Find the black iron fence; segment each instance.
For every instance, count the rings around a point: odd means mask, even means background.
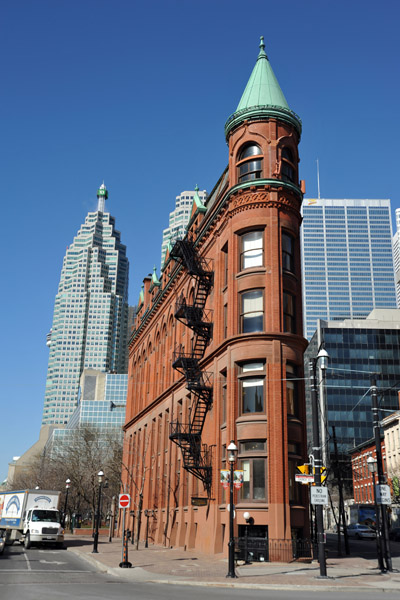
[[[313,560],[317,555],[317,549],[315,544],[312,540],[306,539],[295,539],[291,540],[279,539],[270,539],[248,536],[250,537],[243,537],[235,538],[235,554],[237,560],[242,560],[246,562],[261,562],[265,561],[282,562],[290,562],[298,560]]]

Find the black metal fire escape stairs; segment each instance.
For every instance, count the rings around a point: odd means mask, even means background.
[[[205,309],[207,299],[213,285],[213,273],[210,260],[198,256],[193,242],[187,235],[184,239],[176,241],[170,253],[173,258],[180,261],[195,281],[193,300],[193,304],[188,304],[183,295],[179,298],[175,308],[175,318],[193,331],[193,337],[190,349],[185,349],[184,345],[179,345],[175,348],[172,366],[185,377],[187,383],[186,388],[191,392],[191,404],[188,424],[177,421],[171,423],[170,439],[181,448],[183,460],[183,467],[203,482],[204,488],[209,495],[211,489],[212,473],[211,450],[206,444],[202,444],[201,438],[207,413],[212,403],[212,379],[210,374],[200,368],[200,362],[212,337],[212,328],[211,311]]]

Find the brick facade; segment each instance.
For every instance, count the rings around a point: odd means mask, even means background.
[[[183,295],[189,305],[193,300],[195,283],[183,264],[168,253],[159,286],[149,277],[144,280],[144,290],[130,343],[128,396],[124,443],[123,478],[127,489],[134,497],[136,511],[139,506],[139,491],[143,487],[143,509],[153,510],[149,525],[151,540],[171,546],[184,546],[212,553],[227,552],[229,524],[228,493],[220,485],[220,468],[227,468],[225,447],[234,439],[239,449],[236,468],[244,468],[246,483],[241,491],[235,491],[235,536],[245,521],[243,514],[247,510],[254,519],[254,534],[290,541],[292,535],[308,537],[307,487],[294,482],[295,465],[303,463],[306,454],[303,373],[303,354],[306,344],[302,334],[301,268],[300,261],[300,210],[302,195],[297,175],[299,131],[283,119],[265,117],[240,123],[228,133],[229,164],[201,211],[194,203],[189,233],[197,255],[207,259],[213,274],[213,282],[204,311],[213,323],[211,339],[199,364],[203,372],[210,375],[212,384],[212,402],[206,414],[201,439],[207,446],[210,458],[211,485],[205,490],[202,481],[183,468],[183,457],[180,447],[169,439],[172,423],[190,423],[194,401],[185,379],[173,366],[175,348],[180,344],[188,351],[194,336],[193,331],[175,318],[176,305]],[[253,145],[257,146],[259,154],[253,157],[261,168],[257,180],[239,181],[240,165],[250,161],[241,153]],[[255,231],[257,251],[248,253],[244,235]],[[207,506],[192,506],[191,497],[207,498]],[[289,181],[284,175],[285,156],[290,156]]]

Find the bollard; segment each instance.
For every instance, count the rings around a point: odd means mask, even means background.
[[[128,528],[128,530],[124,530],[124,538],[123,555],[123,559],[121,563],[119,563],[119,567],[122,568],[132,568],[132,564],[128,560],[128,541],[131,536],[131,532]]]

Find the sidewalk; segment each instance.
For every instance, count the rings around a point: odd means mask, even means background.
[[[130,569],[119,568],[119,564],[122,560],[122,541],[116,537],[110,544],[107,537],[100,537],[97,554],[92,554],[93,538],[66,535],[66,545],[68,550],[81,556],[105,572],[134,581],[184,585],[248,588],[257,589],[290,589],[295,590],[342,589],[388,591],[400,591],[400,572],[396,570],[400,559],[395,559],[392,573],[381,574],[375,560],[358,557],[337,558],[327,556],[327,579],[319,579],[319,565],[317,561],[310,564],[298,563],[254,563],[244,566],[240,560],[236,570],[238,579],[225,578],[228,568],[227,558],[222,555],[207,556],[196,551],[179,548],[166,548],[152,545],[145,549],[142,542],[138,551],[129,543],[129,560],[134,567]]]

